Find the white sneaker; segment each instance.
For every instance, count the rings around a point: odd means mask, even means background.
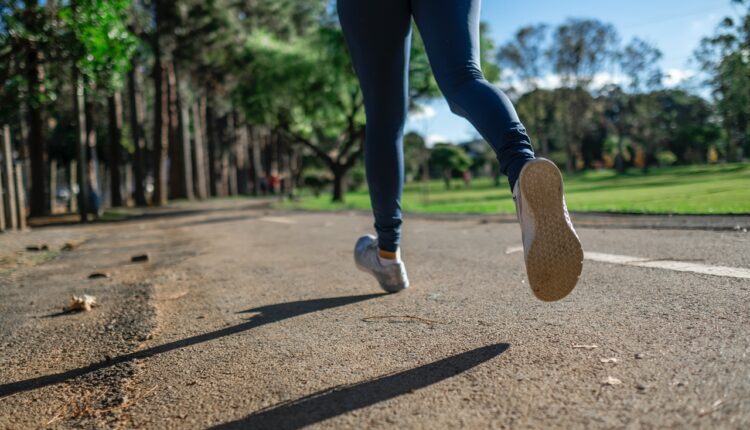
[[[401,291],[409,287],[409,282],[404,263],[400,261],[394,264],[383,265],[380,261],[379,256],[379,252],[377,239],[374,236],[368,235],[362,237],[356,242],[354,250],[354,258],[357,268],[374,276],[381,286],[386,292],[393,293]]]
[[[539,158],[528,162],[523,168],[513,190],[513,196],[516,203],[517,215],[521,226],[527,274],[531,288],[536,297],[544,301],[557,301],[567,296],[575,287],[581,273],[584,254],[579,238],[570,219],[563,192],[563,182],[561,173],[555,164],[548,160]]]

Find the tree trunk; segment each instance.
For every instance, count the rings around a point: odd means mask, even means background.
[[[51,214],[55,214],[56,210],[56,202],[57,180],[57,174],[58,168],[56,159],[51,159],[50,162],[49,193],[49,205]]]
[[[207,142],[209,182],[209,187],[211,196],[219,196],[220,185],[218,182],[219,175],[221,168],[221,161],[217,153],[220,145],[218,144],[216,119],[214,110],[212,106],[212,99],[210,95],[206,97],[205,121]]]
[[[244,124],[237,124],[237,135],[238,135],[235,155],[237,176],[237,188],[238,194],[245,195],[249,194],[249,156],[248,149],[249,145],[248,132],[248,127]]]
[[[164,30],[164,16],[165,0],[155,0],[155,31],[153,43],[154,64],[153,68],[154,92],[154,125],[153,129],[154,137],[154,195],[152,201],[153,205],[165,205],[168,200],[167,166],[169,134],[169,103],[168,90],[165,86],[167,81],[165,68],[163,63],[161,41],[161,37]]]
[[[177,67],[175,64],[176,98],[177,109],[179,114],[179,158],[174,162],[181,165],[181,170],[183,174],[183,182],[181,186],[184,191],[184,197],[190,200],[194,199],[193,179],[192,158],[190,131],[190,118],[188,105],[183,98],[184,93],[183,88],[183,84],[178,73]]]
[[[74,108],[78,131],[77,154],[77,160],[76,164],[77,168],[78,196],[78,208],[80,215],[81,222],[87,222],[88,218],[88,192],[89,194],[87,168],[88,164],[87,153],[86,116],[84,110],[84,85],[76,66],[74,66],[73,81],[75,86],[74,97]]]
[[[255,127],[252,131],[252,137],[251,141],[253,180],[253,195],[259,196],[261,192],[262,164],[261,155],[261,148],[260,131]]]
[[[236,196],[238,194],[237,173],[237,151],[238,139],[236,127],[236,119],[233,111],[230,111],[227,115],[227,124],[226,128],[229,141],[227,146],[228,152],[226,155],[227,162],[226,167],[223,171],[222,177],[226,184],[227,193],[232,196]]]
[[[197,195],[199,199],[204,199],[208,198],[207,167],[205,157],[205,148],[203,122],[204,114],[202,107],[203,103],[195,102],[192,107],[193,126],[195,161],[195,176],[196,180],[195,189]]]
[[[108,98],[109,122],[109,141],[110,158],[109,162],[110,174],[110,183],[111,207],[119,207],[123,205],[122,188],[120,165],[122,161],[121,153],[122,151],[121,141],[122,131],[122,98],[120,92],[116,92]]]
[[[131,69],[128,73],[128,88],[130,115],[130,124],[131,134],[134,146],[133,160],[134,180],[135,183],[134,188],[133,198],[137,206],[147,206],[145,187],[145,135],[143,127],[144,119],[144,113],[142,95],[140,89],[140,77],[139,66],[135,57],[131,62]]]
[[[154,195],[152,201],[155,206],[165,205],[168,200],[167,167],[169,126],[168,107],[168,94],[164,87],[165,79],[165,71],[161,63],[161,58],[157,48],[155,48],[155,55],[153,75],[154,83],[154,175]]]
[[[44,91],[44,71],[41,58],[41,53],[33,43],[28,49],[26,69],[27,73],[27,118],[29,130],[28,137],[28,143],[31,167],[31,181],[30,216],[42,216],[48,213],[49,200],[47,196],[47,151],[44,136],[44,123],[41,102]],[[36,1],[31,2],[27,1],[27,7],[36,7]]]
[[[18,226],[17,212],[16,207],[14,165],[12,144],[11,141],[10,127],[4,124],[3,131],[3,146],[2,150],[4,161],[2,168],[3,172],[3,179],[5,190],[5,202],[6,220],[10,229],[16,229]]]
[[[169,124],[169,131],[168,136],[169,144],[168,148],[169,160],[169,196],[171,199],[184,198],[188,198],[188,185],[186,171],[184,151],[184,144],[182,140],[181,119],[181,113],[178,106],[179,94],[179,90],[176,72],[174,62],[169,62],[166,67],[167,79]]]
[[[333,189],[332,202],[344,202],[345,182],[346,170],[341,166],[337,166],[332,169],[333,176]]]
[[[87,153],[89,160],[89,168],[88,172],[89,188],[90,193],[100,194],[102,190],[100,186],[99,170],[99,163],[97,149],[97,133],[95,125],[95,106],[93,98],[84,87],[84,99],[86,126]],[[97,208],[88,208],[91,209],[99,209]]]

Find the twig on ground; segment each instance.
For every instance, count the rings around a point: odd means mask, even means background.
[[[367,317],[362,319],[363,322],[375,322],[376,320],[393,319],[400,319],[411,320],[424,323],[431,324],[444,324],[444,322],[432,320],[410,315],[390,315],[386,316],[375,316]],[[401,322],[406,322],[404,321],[398,321]]]

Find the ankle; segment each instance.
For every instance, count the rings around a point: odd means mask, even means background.
[[[400,250],[396,250],[395,252],[387,251],[382,249],[378,249],[378,258],[381,264],[386,265],[398,264],[401,260],[400,257]]]

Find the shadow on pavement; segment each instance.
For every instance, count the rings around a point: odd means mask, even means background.
[[[214,429],[269,429],[288,430],[302,428],[348,412],[370,406],[431,385],[455,376],[499,356],[509,348],[509,344],[501,343],[472,350],[412,369],[366,381],[353,385],[336,387],[315,393],[297,400],[279,404],[259,411],[240,420],[215,426]]]
[[[90,220],[88,224],[111,224],[135,221],[145,221],[205,215],[227,212],[238,212],[251,210],[270,209],[271,203],[264,201],[258,200],[242,205],[233,205],[221,207],[189,207],[185,208],[175,207],[126,208],[120,209],[110,209],[102,219]],[[77,213],[65,213],[33,218],[29,218],[29,225],[34,228],[47,227],[74,226],[87,225],[81,223]]]
[[[0,399],[16,393],[32,390],[67,381],[80,376],[123,363],[145,358],[239,333],[264,325],[306,314],[347,305],[383,296],[385,293],[317,299],[277,304],[251,309],[241,312],[258,312],[259,314],[249,318],[246,322],[233,326],[156,346],[143,350],[119,356],[106,361],[91,364],[87,366],[58,373],[0,385]]]

